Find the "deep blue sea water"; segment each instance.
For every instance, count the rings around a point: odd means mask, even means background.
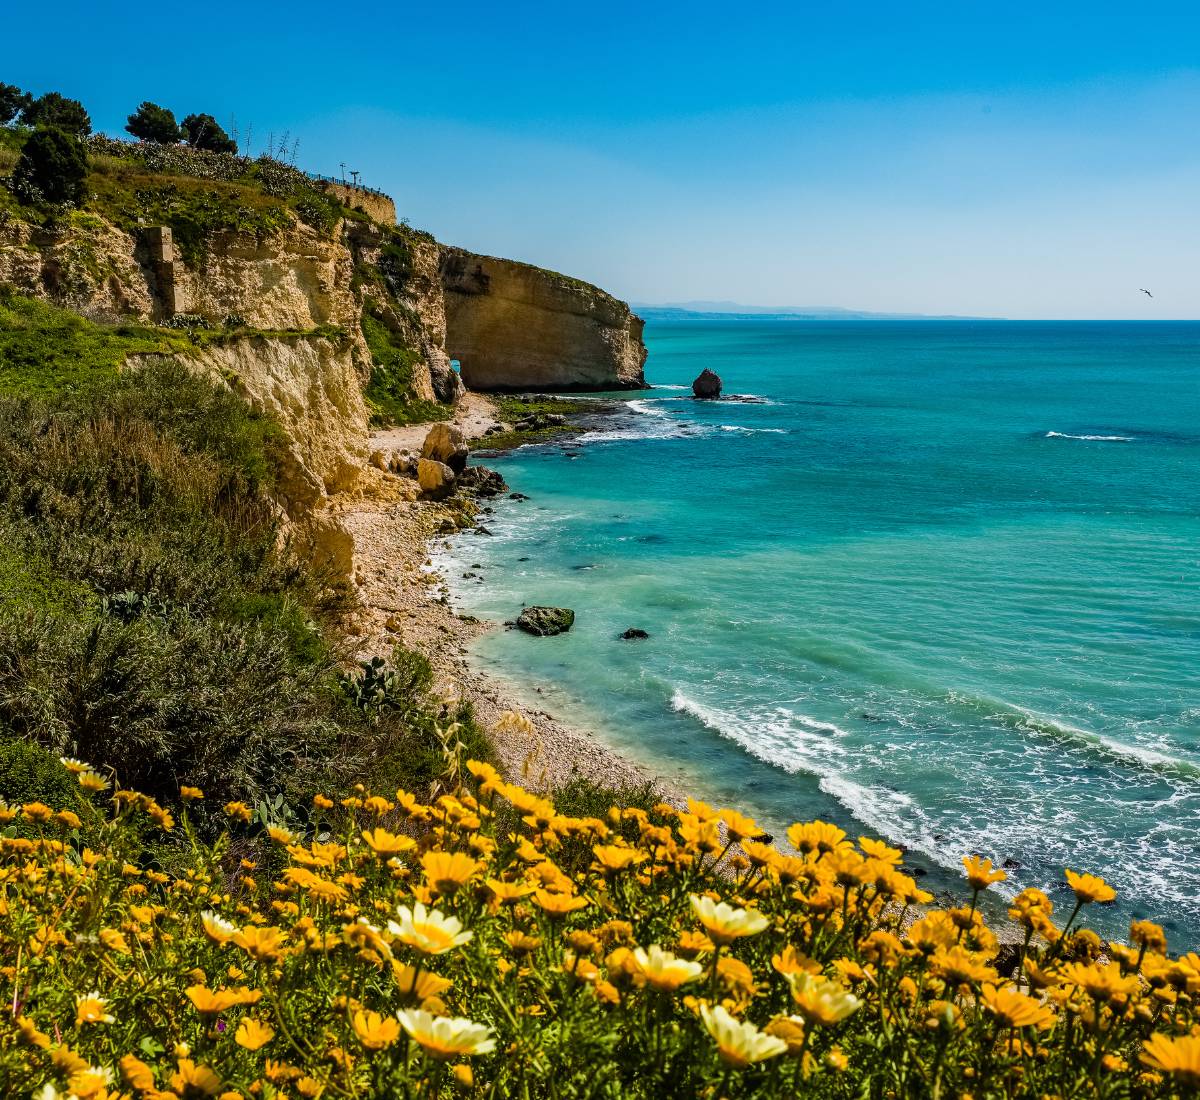
[[[477,643],[477,657],[495,673],[520,682],[529,697],[700,793],[754,813],[777,836],[788,822],[819,816],[903,844],[936,883],[970,851],[1020,863],[1006,886],[1055,888],[1065,866],[1102,873],[1119,890],[1119,903],[1094,917],[1113,934],[1135,913],[1164,920],[1177,947],[1200,947],[1200,324],[736,321],[656,321],[647,326],[649,393],[636,395],[607,431],[564,445],[525,448],[493,462],[529,502],[502,501],[487,522],[495,537],[463,535],[445,563],[459,607],[493,619],[513,618],[524,603],[566,604],[578,612],[571,634],[547,640],[498,630]],[[722,375],[726,392],[754,399],[693,402],[687,384],[705,366]],[[649,641],[616,640],[631,625],[650,631]],[[476,563],[484,585],[460,579]]]

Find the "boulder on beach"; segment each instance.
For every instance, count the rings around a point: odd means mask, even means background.
[[[692,384],[693,393],[696,398],[703,399],[714,399],[720,397],[722,386],[722,382],[719,376],[710,369],[705,368]]]
[[[649,633],[641,628],[630,627],[623,632],[619,637],[623,640],[645,639],[649,638]]]
[[[442,422],[434,425],[426,436],[421,453],[423,458],[437,461],[446,465],[456,474],[461,473],[466,468],[469,451],[465,443],[462,431],[452,424]]]
[[[531,606],[523,609],[516,622],[517,628],[536,636],[552,636],[568,631],[574,623],[575,615],[573,610],[567,608],[543,606]]]
[[[448,495],[453,490],[455,482],[455,473],[448,465],[436,460],[421,457],[417,464],[417,477],[421,489],[435,499],[439,499]]]

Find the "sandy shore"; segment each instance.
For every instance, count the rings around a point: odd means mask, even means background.
[[[611,785],[639,784],[652,779],[663,797],[682,806],[682,796],[633,761],[622,757],[591,736],[560,721],[547,711],[525,707],[515,698],[509,686],[474,669],[468,659],[468,644],[482,633],[503,626],[457,615],[447,601],[443,580],[433,572],[428,547],[430,540],[456,530],[462,513],[453,500],[445,504],[417,499],[416,482],[371,468],[360,496],[337,505],[341,524],[354,540],[354,573],[361,605],[346,623],[361,656],[387,655],[396,644],[424,652],[434,666],[440,693],[471,701],[481,724],[491,732],[502,769],[509,778],[539,790],[556,787],[576,773]],[[472,392],[462,400],[453,421],[469,440],[481,436],[497,420],[491,400]],[[382,430],[371,436],[371,451],[418,451],[430,426],[416,425]],[[531,738],[492,731],[501,713],[512,710],[526,715],[536,728]]]

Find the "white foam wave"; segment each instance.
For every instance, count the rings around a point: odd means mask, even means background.
[[[641,414],[661,418],[670,418],[669,413],[661,409],[651,407],[656,399],[637,399],[626,402],[625,408]]]
[[[664,390],[687,391],[691,389],[691,385],[664,384],[660,383],[652,383],[650,387],[654,390]]]
[[[1126,442],[1134,441],[1135,437],[1116,435],[1080,434],[1063,433],[1055,431],[1048,431],[1045,438],[1058,438],[1085,441]]]
[[[789,434],[786,429],[774,428],[754,428],[738,425],[720,425],[720,430],[727,432],[735,432],[747,434],[758,434],[762,433],[775,434]]]
[[[1009,707],[1025,717],[1028,728],[1077,741],[1116,757],[1144,766],[1174,770],[1196,770],[1196,764],[1143,745],[1126,743],[1106,735],[1091,731],[1013,704],[1001,704]]]
[[[846,756],[845,750],[838,742],[847,733],[834,724],[793,712],[783,707],[740,715],[704,704],[675,689],[671,701],[672,710],[691,716],[708,728],[739,745],[757,759],[791,773],[804,772],[821,775],[834,766],[830,758]]]

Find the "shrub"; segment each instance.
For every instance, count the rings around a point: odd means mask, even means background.
[[[0,926],[0,965],[17,980],[17,1006],[0,1015],[0,1086],[7,1095],[93,1095],[109,1075],[141,1096],[269,1096],[615,1098],[986,1098],[1099,1097],[1122,1100],[1195,1096],[1200,957],[1169,957],[1160,927],[1134,921],[1129,944],[1103,945],[1079,920],[1084,907],[1112,897],[1103,879],[1066,872],[1067,918],[1036,888],[1018,895],[1008,912],[1022,938],[1003,953],[977,908],[982,891],[1004,875],[976,857],[965,860],[969,901],[940,911],[903,870],[900,851],[818,821],[791,826],[788,851],[749,840],[758,826],[740,814],[692,802],[686,810],[615,807],[603,819],[570,816],[475,761],[468,782],[427,803],[405,791],[313,799],[312,810],[268,831],[245,804],[224,807],[229,830],[205,846],[190,826],[212,794],[183,786],[187,808],[171,815],[159,801],[124,789],[110,799],[104,777],[73,763],[88,798],[75,817],[51,817],[54,805],[0,808],[11,834],[0,839],[6,920]],[[259,807],[268,822],[287,807],[274,799]]]
[[[39,128],[26,141],[12,175],[14,193],[24,202],[60,204],[80,202],[85,197],[88,162],[84,147],[77,137],[59,128]]]
[[[77,811],[80,807],[82,793],[78,785],[55,756],[35,744],[17,739],[0,726],[0,800],[13,804],[40,801],[61,810]]]
[[[237,145],[210,114],[191,114],[182,119],[181,128],[187,141],[192,147],[212,152],[236,154]]]
[[[376,424],[393,424],[416,423],[446,418],[450,411],[444,406],[418,397],[413,385],[413,370],[420,358],[420,353],[408,345],[403,337],[373,312],[373,305],[368,299],[361,319],[362,331],[372,356],[373,366],[364,394],[371,410],[372,422]]]
[[[32,96],[24,92],[17,86],[0,82],[0,125],[8,125],[32,105]]]
[[[125,130],[140,140],[172,145],[181,138],[181,129],[172,111],[146,100],[129,116]]]
[[[59,129],[77,137],[83,137],[91,133],[92,127],[90,116],[80,101],[68,98],[56,92],[49,92],[32,101],[22,112],[21,120],[29,126]]]

